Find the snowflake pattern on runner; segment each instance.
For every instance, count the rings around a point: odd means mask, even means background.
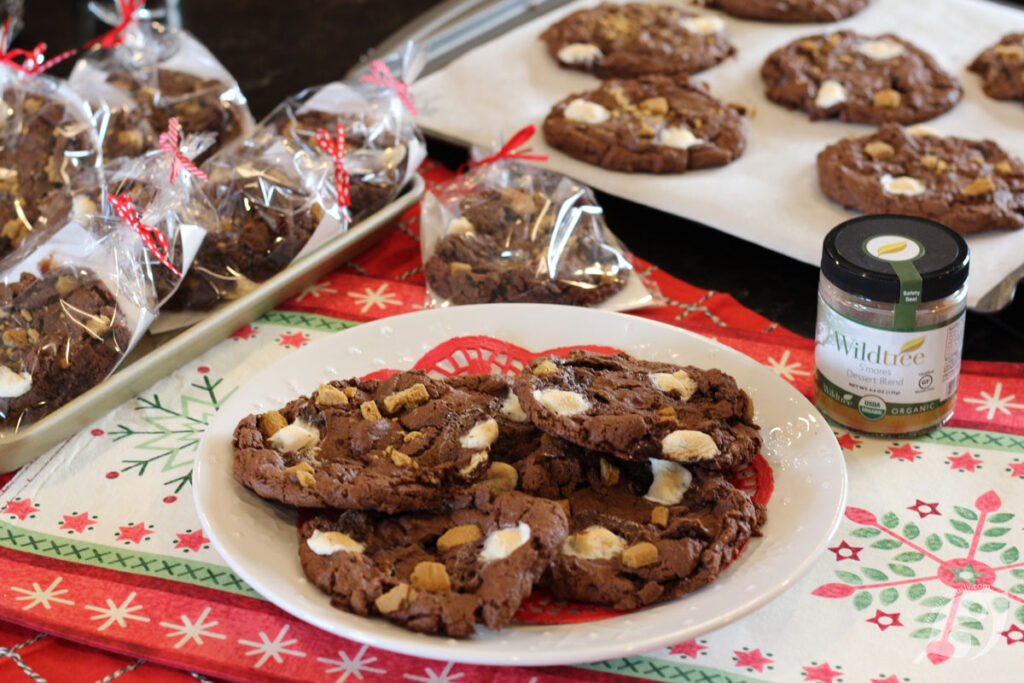
[[[389,291],[387,283],[383,283],[375,289],[369,287],[365,287],[363,292],[350,291],[347,295],[355,300],[356,305],[360,306],[360,312],[365,314],[376,308],[385,309],[389,306],[396,306],[401,304],[403,300],[394,293]]]
[[[798,376],[808,376],[812,373],[807,370],[801,369],[803,364],[798,361],[790,361],[791,352],[787,348],[778,360],[774,358],[770,357],[766,360],[772,370],[782,378],[788,381],[793,382],[797,380]]]
[[[301,302],[308,297],[319,298],[323,295],[330,294],[338,294],[337,290],[330,286],[331,282],[328,280],[323,280],[312,285],[308,286],[299,294],[295,297],[295,302]]]
[[[1004,396],[1002,394],[1003,386],[1002,382],[997,382],[993,392],[980,391],[980,397],[972,397],[964,398],[963,402],[975,405],[975,410],[986,413],[986,420],[992,421],[998,412],[1006,415],[1010,415],[1012,410],[1024,409],[1024,403],[1014,403],[1016,396],[1012,394]]]
[[[265,632],[259,632],[260,641],[253,641],[239,638],[238,643],[253,648],[244,652],[245,656],[260,656],[253,668],[260,668],[268,659],[272,659],[277,663],[284,663],[283,655],[298,657],[306,657],[306,652],[287,648],[299,642],[297,638],[285,639],[291,625],[284,625],[272,641]]]
[[[238,388],[225,389],[222,378],[210,378],[209,368],[205,366],[197,369],[202,378],[189,384],[189,389],[177,397],[177,406],[168,403],[157,393],[137,398],[137,410],[146,426],[118,424],[109,434],[115,443],[127,439],[134,441],[132,447],[140,455],[122,461],[121,473],[133,473],[140,477],[153,473],[159,476],[171,476],[161,483],[177,494],[191,484],[194,457],[199,443],[211,418]]]
[[[386,669],[370,666],[379,660],[376,656],[365,657],[369,645],[363,645],[351,659],[344,650],[337,651],[338,659],[320,657],[316,660],[329,666],[324,673],[330,674],[341,673],[339,677],[335,679],[335,683],[345,683],[350,675],[362,681],[364,673],[385,674]]]
[[[36,582],[32,582],[32,588],[28,589],[11,586],[11,590],[23,595],[13,598],[17,601],[29,601],[20,609],[27,611],[41,605],[46,610],[51,609],[51,603],[73,605],[74,601],[59,597],[69,593],[68,589],[57,589],[64,577],[57,577],[44,589]]]
[[[449,661],[441,671],[436,673],[431,667],[426,667],[423,675],[404,674],[403,678],[424,683],[453,683],[463,678],[465,674],[461,672],[455,673],[451,673],[455,663]]]
[[[170,630],[166,637],[179,639],[174,645],[174,649],[180,649],[191,640],[200,646],[204,644],[203,638],[226,639],[226,634],[216,632],[212,630],[220,622],[207,619],[211,611],[211,607],[205,607],[194,623],[187,615],[180,615],[181,623],[160,621],[159,625]]]
[[[1017,516],[1013,512],[1000,512],[1002,501],[995,491],[989,491],[975,500],[972,507],[953,506],[954,515],[944,517],[935,510],[936,504],[918,502],[907,509],[919,512],[918,521],[930,515],[919,513],[924,507],[938,515],[932,523],[939,526],[923,530],[915,520],[902,523],[897,513],[889,511],[880,518],[870,511],[852,507],[846,508],[846,517],[860,526],[849,533],[870,543],[870,547],[891,554],[885,561],[889,572],[860,564],[857,571],[834,570],[841,583],[828,583],[817,587],[812,594],[833,599],[852,597],[855,609],[863,610],[877,604],[887,607],[904,598],[906,602],[902,612],[890,612],[877,608],[875,616],[867,620],[883,630],[899,627],[911,637],[928,641],[925,654],[933,664],[941,664],[956,654],[958,644],[963,652],[983,646],[982,636],[991,639],[1011,618],[1024,624],[1024,566],[1019,549],[1002,538],[1013,530],[1008,524]],[[903,616],[911,605],[914,609],[913,617]]]
[[[143,605],[132,605],[137,593],[132,591],[119,606],[109,598],[106,599],[106,607],[90,605],[83,606],[85,610],[94,611],[98,613],[89,620],[106,620],[98,627],[98,631],[104,631],[115,623],[122,628],[128,628],[128,620],[133,620],[141,622],[150,622],[149,618],[135,613],[143,609]]]

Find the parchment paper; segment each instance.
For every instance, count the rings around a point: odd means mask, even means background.
[[[790,111],[765,99],[759,70],[769,52],[800,37],[847,28],[868,35],[895,32],[929,52],[964,84],[964,99],[951,111],[926,123],[942,132],[970,138],[993,138],[1013,155],[1024,156],[1024,104],[991,100],[980,89],[981,78],[965,69],[975,56],[1007,32],[1024,30],[1024,12],[981,0],[875,0],[862,13],[833,24],[776,24],[746,21],[699,8],[694,11],[721,15],[739,53],[719,66],[697,75],[720,99],[745,105],[754,113],[748,120],[748,147],[742,158],[725,167],[669,176],[612,172],[573,159],[547,146],[539,133],[531,143],[533,151],[551,156],[548,166],[612,194],[700,222],[808,263],[819,264],[823,236],[835,225],[856,215],[827,199],[818,189],[815,160],[820,149],[845,136],[870,134],[872,126],[825,121],[811,122],[805,113]],[[590,75],[559,68],[538,37],[545,28],[573,10],[598,4],[592,0],[568,4],[469,52],[416,84],[413,89],[420,112],[418,123],[427,130],[482,146],[509,136],[530,122],[540,125],[552,105],[569,94],[595,88],[599,81]],[[1024,230],[1016,232],[995,232],[967,238],[973,252],[967,304],[972,306],[1004,277],[1024,262]],[[683,235],[665,234],[665,248],[684,247]]]

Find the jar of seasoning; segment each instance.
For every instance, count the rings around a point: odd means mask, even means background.
[[[817,407],[828,417],[852,429],[877,436],[909,436],[924,433],[944,424],[953,414],[959,377],[965,317],[969,248],[961,236],[938,223],[919,218],[894,215],[870,215],[849,220],[834,228],[825,238],[822,257],[815,344],[815,391]]]

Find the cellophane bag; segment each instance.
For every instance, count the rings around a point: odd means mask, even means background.
[[[47,233],[63,220],[66,209],[84,190],[97,184],[97,168],[101,161],[100,146],[91,118],[93,114],[85,101],[72,90],[65,81],[42,74],[25,73],[0,61],[0,90],[4,105],[0,115],[0,258],[10,253],[31,233]]]
[[[175,269],[169,268],[153,251],[143,251],[141,264],[148,272],[155,289],[154,295],[159,307],[175,292],[189,269],[208,230],[215,229],[219,221],[216,210],[204,191],[205,175],[195,167],[190,168],[183,160],[194,160],[214,143],[214,135],[205,134],[181,136],[179,143],[159,146],[138,157],[122,157],[105,164],[103,170],[106,186],[103,204],[108,217],[116,213],[107,198],[108,193],[118,197],[126,194],[131,197],[143,224],[161,232],[167,245],[166,258]]]
[[[619,310],[649,305],[653,299],[634,271],[630,254],[607,227],[602,210],[589,186],[558,173],[532,166],[513,158],[498,158],[474,167],[425,195],[421,205],[421,246],[429,305],[440,307],[473,303],[516,302],[554,303],[590,306],[601,304]]]
[[[93,44],[77,62],[69,78],[72,87],[89,100],[107,104],[98,116],[97,127],[103,134],[103,143],[109,157],[139,154],[150,148],[154,135],[166,129],[170,118],[177,117],[184,129],[196,133],[210,132],[216,135],[215,142],[200,159],[200,163],[218,150],[247,135],[252,130],[253,120],[246,100],[234,78],[207,48],[187,31],[169,28],[157,22],[139,20],[134,14],[129,21],[124,21]]]
[[[104,380],[129,352],[154,318],[155,309],[149,272],[143,265],[145,249],[136,231],[125,223],[96,213],[74,212],[49,235],[32,235],[23,245],[0,262],[0,439],[4,432],[19,429],[42,418]]]

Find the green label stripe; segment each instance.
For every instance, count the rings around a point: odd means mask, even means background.
[[[899,302],[894,305],[894,329],[900,329],[912,328],[915,324],[917,304],[921,301],[922,285],[922,278],[912,261],[897,261],[890,263],[899,280],[900,288]]]
[[[333,318],[316,314],[273,310],[266,313],[254,321],[255,324],[266,323],[287,327],[300,328],[315,331],[335,332],[356,326],[357,322]]]
[[[822,392],[835,401],[849,408],[856,410],[863,395],[853,393],[833,383],[819,372],[817,378]],[[921,403],[891,403],[886,400],[886,415],[913,415],[930,411],[939,407],[943,401],[938,399]]]
[[[948,428],[941,428],[913,440],[917,441],[956,446],[964,446],[1016,453],[1024,453],[1024,436],[979,430]]]
[[[625,658],[608,660],[587,664],[576,665],[576,668],[607,672],[647,680],[668,682],[705,683],[763,683],[764,679],[757,679],[731,672],[679,662],[672,662],[644,656],[635,656]]]
[[[119,548],[21,529],[0,521],[0,547],[71,562],[139,575],[176,581],[261,599],[264,599],[227,568],[207,563]]]

